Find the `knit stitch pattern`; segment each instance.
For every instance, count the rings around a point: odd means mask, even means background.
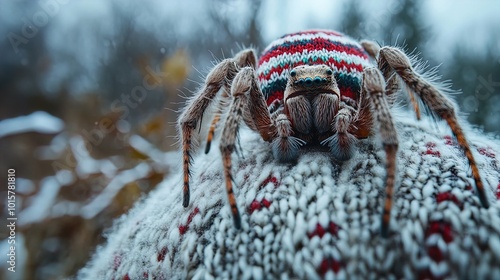
[[[257,74],[260,86],[263,93],[267,100],[268,105],[272,103],[275,99],[281,100],[285,90],[289,71],[297,66],[304,65],[313,65],[322,64],[327,65],[332,68],[342,96],[356,100],[360,90],[363,69],[371,65],[367,54],[358,42],[343,34],[335,31],[325,30],[309,30],[285,35],[271,43],[262,53],[259,62],[257,70]]]
[[[500,141],[471,130],[468,134],[491,205],[488,209],[482,207],[476,195],[468,162],[444,123],[436,126],[425,120],[416,123],[414,116],[398,115],[396,119],[400,142],[398,155],[397,178],[389,237],[385,240],[379,234],[384,195],[385,155],[376,138],[365,139],[358,143],[355,155],[348,161],[336,162],[326,150],[302,150],[296,164],[280,164],[273,158],[270,146],[256,133],[242,127],[240,134],[241,148],[232,156],[236,198],[242,217],[242,230],[235,230],[224,186],[221,157],[217,148],[206,154],[194,154],[192,179],[191,202],[188,208],[182,207],[182,174],[179,170],[159,184],[153,192],[126,215],[117,221],[107,236],[107,244],[99,248],[92,259],[78,275],[80,279],[351,279],[407,279],[426,278],[500,279]]]

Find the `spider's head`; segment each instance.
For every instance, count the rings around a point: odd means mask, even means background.
[[[285,99],[300,95],[309,96],[313,96],[320,93],[328,93],[335,94],[340,96],[340,92],[333,74],[333,70],[329,67],[325,65],[305,65],[301,66],[297,66],[290,71],[287,85],[284,96]]]

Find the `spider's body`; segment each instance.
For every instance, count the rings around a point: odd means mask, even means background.
[[[311,30],[286,35],[272,42],[263,52],[259,60],[256,72],[259,85],[268,106],[274,102],[283,104],[283,109],[285,114],[291,122],[294,136],[308,144],[318,144],[334,134],[331,126],[340,109],[344,108],[353,112],[358,110],[363,70],[373,66],[368,54],[363,48],[360,43],[338,32],[327,30]],[[348,147],[339,147],[336,143],[332,150],[339,159],[347,159],[353,151]],[[358,138],[366,138],[368,130],[360,131],[353,131],[354,129],[363,128],[367,125],[369,120],[365,118],[360,120],[360,124],[351,127],[351,134],[357,134]],[[292,73],[302,72],[302,77],[291,77],[290,74],[293,68],[298,68]],[[325,84],[316,79],[318,78],[332,80],[335,84]],[[301,67],[314,65],[322,66],[317,68]],[[287,85],[292,80],[298,81],[289,85],[287,91]],[[343,139],[347,142],[352,142],[353,138]],[[331,74],[326,75],[327,68],[331,70]]]
[[[337,160],[348,160],[355,150],[357,140],[377,134],[386,153],[386,164],[385,199],[381,224],[384,237],[388,234],[394,185],[398,142],[397,133],[390,110],[391,103],[387,97],[402,93],[400,83],[404,83],[418,118],[421,116],[417,98],[436,115],[447,122],[469,161],[481,203],[487,208],[488,200],[473,155],[457,119],[453,102],[443,93],[414,70],[408,57],[400,49],[392,47],[379,48],[375,43],[364,41],[358,42],[338,32],[323,30],[312,30],[286,35],[271,43],[258,60],[253,50],[243,50],[233,58],[222,61],[208,74],[204,86],[187,107],[179,118],[184,164],[184,207],[189,206],[189,181],[192,137],[200,124],[206,109],[217,96],[222,100],[231,99],[230,107],[226,109],[222,105],[214,116],[207,140],[207,153],[220,116],[225,109],[228,113],[223,128],[220,144],[227,192],[236,227],[240,227],[241,222],[232,187],[231,155],[234,150],[239,126],[242,120],[251,129],[259,133],[262,139],[270,143],[275,158],[282,162],[292,162],[298,158],[301,147],[307,144],[325,146]]]

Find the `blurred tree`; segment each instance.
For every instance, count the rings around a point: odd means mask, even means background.
[[[374,10],[368,10],[363,1],[357,0],[343,2],[345,10],[343,18],[340,21],[341,30],[345,33],[357,39],[363,39],[374,40],[378,42],[382,45],[392,45],[396,44],[404,46],[406,50],[412,51],[417,48],[419,51],[423,51],[422,47],[430,35],[422,19],[422,8],[423,2],[414,0],[406,1],[392,1],[382,9]]]
[[[500,132],[500,61],[493,45],[492,41],[489,47],[480,55],[471,55],[469,51],[459,46],[453,50],[453,55],[452,62],[448,63],[453,67],[447,67],[445,74],[445,78],[452,80],[454,88],[461,90],[462,94],[456,95],[455,98],[461,108],[461,111],[466,114],[468,119],[471,123],[480,125],[485,131],[492,132]]]
[[[168,96],[176,96],[177,92],[168,92],[164,94],[162,87],[151,82],[154,77],[144,77],[151,74],[158,69],[163,58],[168,54],[175,51],[173,45],[165,46],[156,37],[152,31],[136,25],[137,11],[120,7],[121,3],[112,0],[111,5],[112,14],[108,20],[114,21],[115,29],[111,37],[104,36],[102,45],[105,55],[98,68],[98,85],[99,95],[104,98],[104,112],[114,111],[122,113],[123,118],[130,122],[138,123],[150,117],[159,111],[164,109],[164,105],[167,101]]]
[[[36,8],[36,3],[33,1],[18,1],[17,5],[10,5],[18,9],[10,12],[19,15],[22,20],[18,19],[5,34],[0,34],[0,82],[0,119],[16,116],[29,113],[35,110],[44,110],[51,111],[57,114],[56,105],[56,100],[44,96],[40,86],[43,80],[43,75],[50,67],[51,62],[47,54],[45,42],[45,29],[32,24],[30,16]]]
[[[452,97],[457,100],[461,112],[467,115],[470,122],[474,124],[479,124],[487,131],[500,132],[500,110],[497,105],[500,100],[500,62],[498,54],[494,53],[495,47],[495,39],[491,39],[489,45],[482,54],[472,53],[461,46],[457,46],[451,51],[453,55],[451,60],[444,63],[446,67],[439,68],[439,74],[443,75],[443,80],[451,80],[453,90],[459,90],[463,93]],[[373,19],[368,12],[360,8],[361,0],[345,1],[345,16],[341,21],[342,31],[356,38],[374,39],[382,44],[394,44],[403,45],[407,52],[416,50],[423,61],[429,60],[429,65],[443,64],[443,62],[427,54],[429,47],[428,43],[432,38],[428,27],[422,19],[422,2],[416,1],[406,1],[389,5],[385,13],[388,17],[384,20],[379,18]]]
[[[416,49],[419,51],[423,51],[423,46],[427,39],[428,40],[430,35],[428,31],[429,30],[425,23],[422,10],[423,1],[413,0],[406,1],[394,1],[388,8],[389,15],[382,28],[387,32],[382,32],[382,40],[387,44],[396,44],[401,45],[402,43],[406,50],[411,51]]]
[[[361,9],[359,9],[360,1],[358,0],[348,1],[344,2],[345,11],[345,15],[341,22],[341,31],[346,34],[355,38],[359,38],[374,39],[369,37],[365,30],[364,23],[365,16]]]
[[[213,1],[209,8],[210,15],[215,27],[218,31],[222,31],[222,42],[228,43],[229,42],[237,42],[241,46],[248,47],[252,45],[258,47],[260,47],[264,45],[260,30],[258,13],[259,14],[261,8],[262,2],[261,0],[253,1],[248,1],[242,4],[246,6],[245,8],[239,7],[232,7],[232,12],[228,13],[227,11],[227,7],[231,7],[231,1],[225,0],[216,0],[218,1]],[[242,10],[246,12],[247,14],[239,18],[240,22],[235,25],[235,11]]]

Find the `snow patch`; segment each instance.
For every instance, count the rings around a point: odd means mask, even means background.
[[[12,135],[30,132],[36,132],[46,134],[54,134],[59,132],[63,130],[65,125],[62,120],[47,113],[42,111],[36,111],[29,115],[17,117],[0,121],[0,138]]]

